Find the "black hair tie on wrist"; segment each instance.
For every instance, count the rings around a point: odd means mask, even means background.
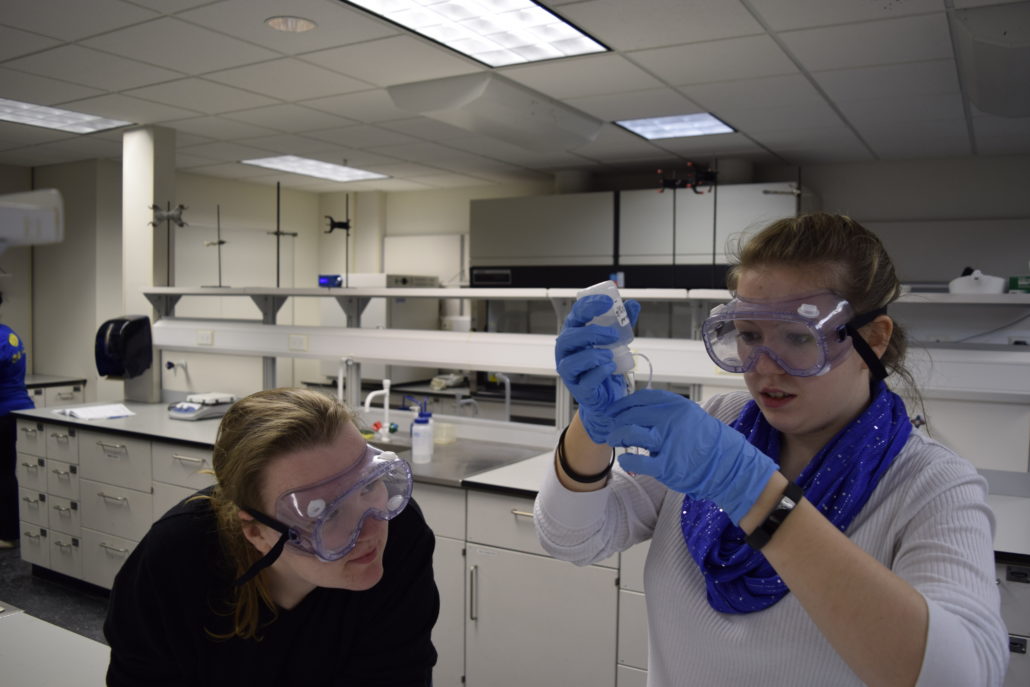
[[[566,458],[564,448],[564,439],[569,426],[566,426],[560,435],[556,450],[559,464],[566,475],[572,480],[579,483],[588,484],[595,483],[604,479],[609,475],[614,465],[615,459],[615,449],[613,446],[611,459],[606,468],[601,472],[595,475],[583,475],[573,470],[569,465]]]

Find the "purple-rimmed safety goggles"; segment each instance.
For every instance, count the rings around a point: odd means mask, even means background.
[[[285,545],[328,562],[343,558],[355,547],[364,522],[370,517],[387,521],[397,516],[408,504],[412,490],[412,474],[409,464],[392,452],[386,452],[369,445],[358,462],[344,471],[315,483],[285,492],[276,499],[274,517],[249,509],[242,509],[258,521],[280,532],[282,536],[276,546],[250,569],[236,584],[241,584],[275,561]]]
[[[825,374],[853,348],[852,329],[849,325],[855,318],[854,310],[848,301],[829,291],[791,300],[772,302],[751,301],[738,297],[713,309],[702,326],[702,337],[711,359],[721,368],[729,372],[742,373],[752,369],[764,353],[790,375],[802,377]]]

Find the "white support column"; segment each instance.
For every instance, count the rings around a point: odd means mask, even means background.
[[[175,130],[161,127],[143,127],[125,132],[123,136],[122,203],[123,314],[145,314],[155,321],[158,315],[142,293],[142,288],[171,285],[174,277],[173,253],[174,247],[166,221],[152,227],[154,213],[150,208],[153,204],[165,209],[169,203],[175,206]],[[161,398],[160,352],[155,349],[154,363],[143,375],[125,382],[125,399],[143,402],[159,402]]]

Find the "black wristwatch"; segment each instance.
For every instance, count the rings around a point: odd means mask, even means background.
[[[746,542],[752,549],[759,550],[765,546],[779,527],[804,496],[803,488],[789,480],[784,492],[776,506],[766,519],[747,536]]]

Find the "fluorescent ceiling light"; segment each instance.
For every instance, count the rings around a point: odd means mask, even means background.
[[[710,114],[704,112],[694,114],[616,121],[615,123],[649,140],[730,133],[736,130]]]
[[[296,33],[302,33],[314,29],[317,25],[314,21],[301,17],[300,16],[275,16],[267,18],[264,23],[271,28],[278,31]]]
[[[532,0],[344,0],[350,4],[360,7],[493,67],[593,53],[606,52],[607,48]]]
[[[254,159],[241,161],[242,163],[266,168],[341,182],[389,178],[385,175],[317,160],[288,155],[282,156]]]
[[[74,133],[85,134],[134,124],[130,122],[104,118],[98,116],[0,98],[0,120],[60,130]]]

